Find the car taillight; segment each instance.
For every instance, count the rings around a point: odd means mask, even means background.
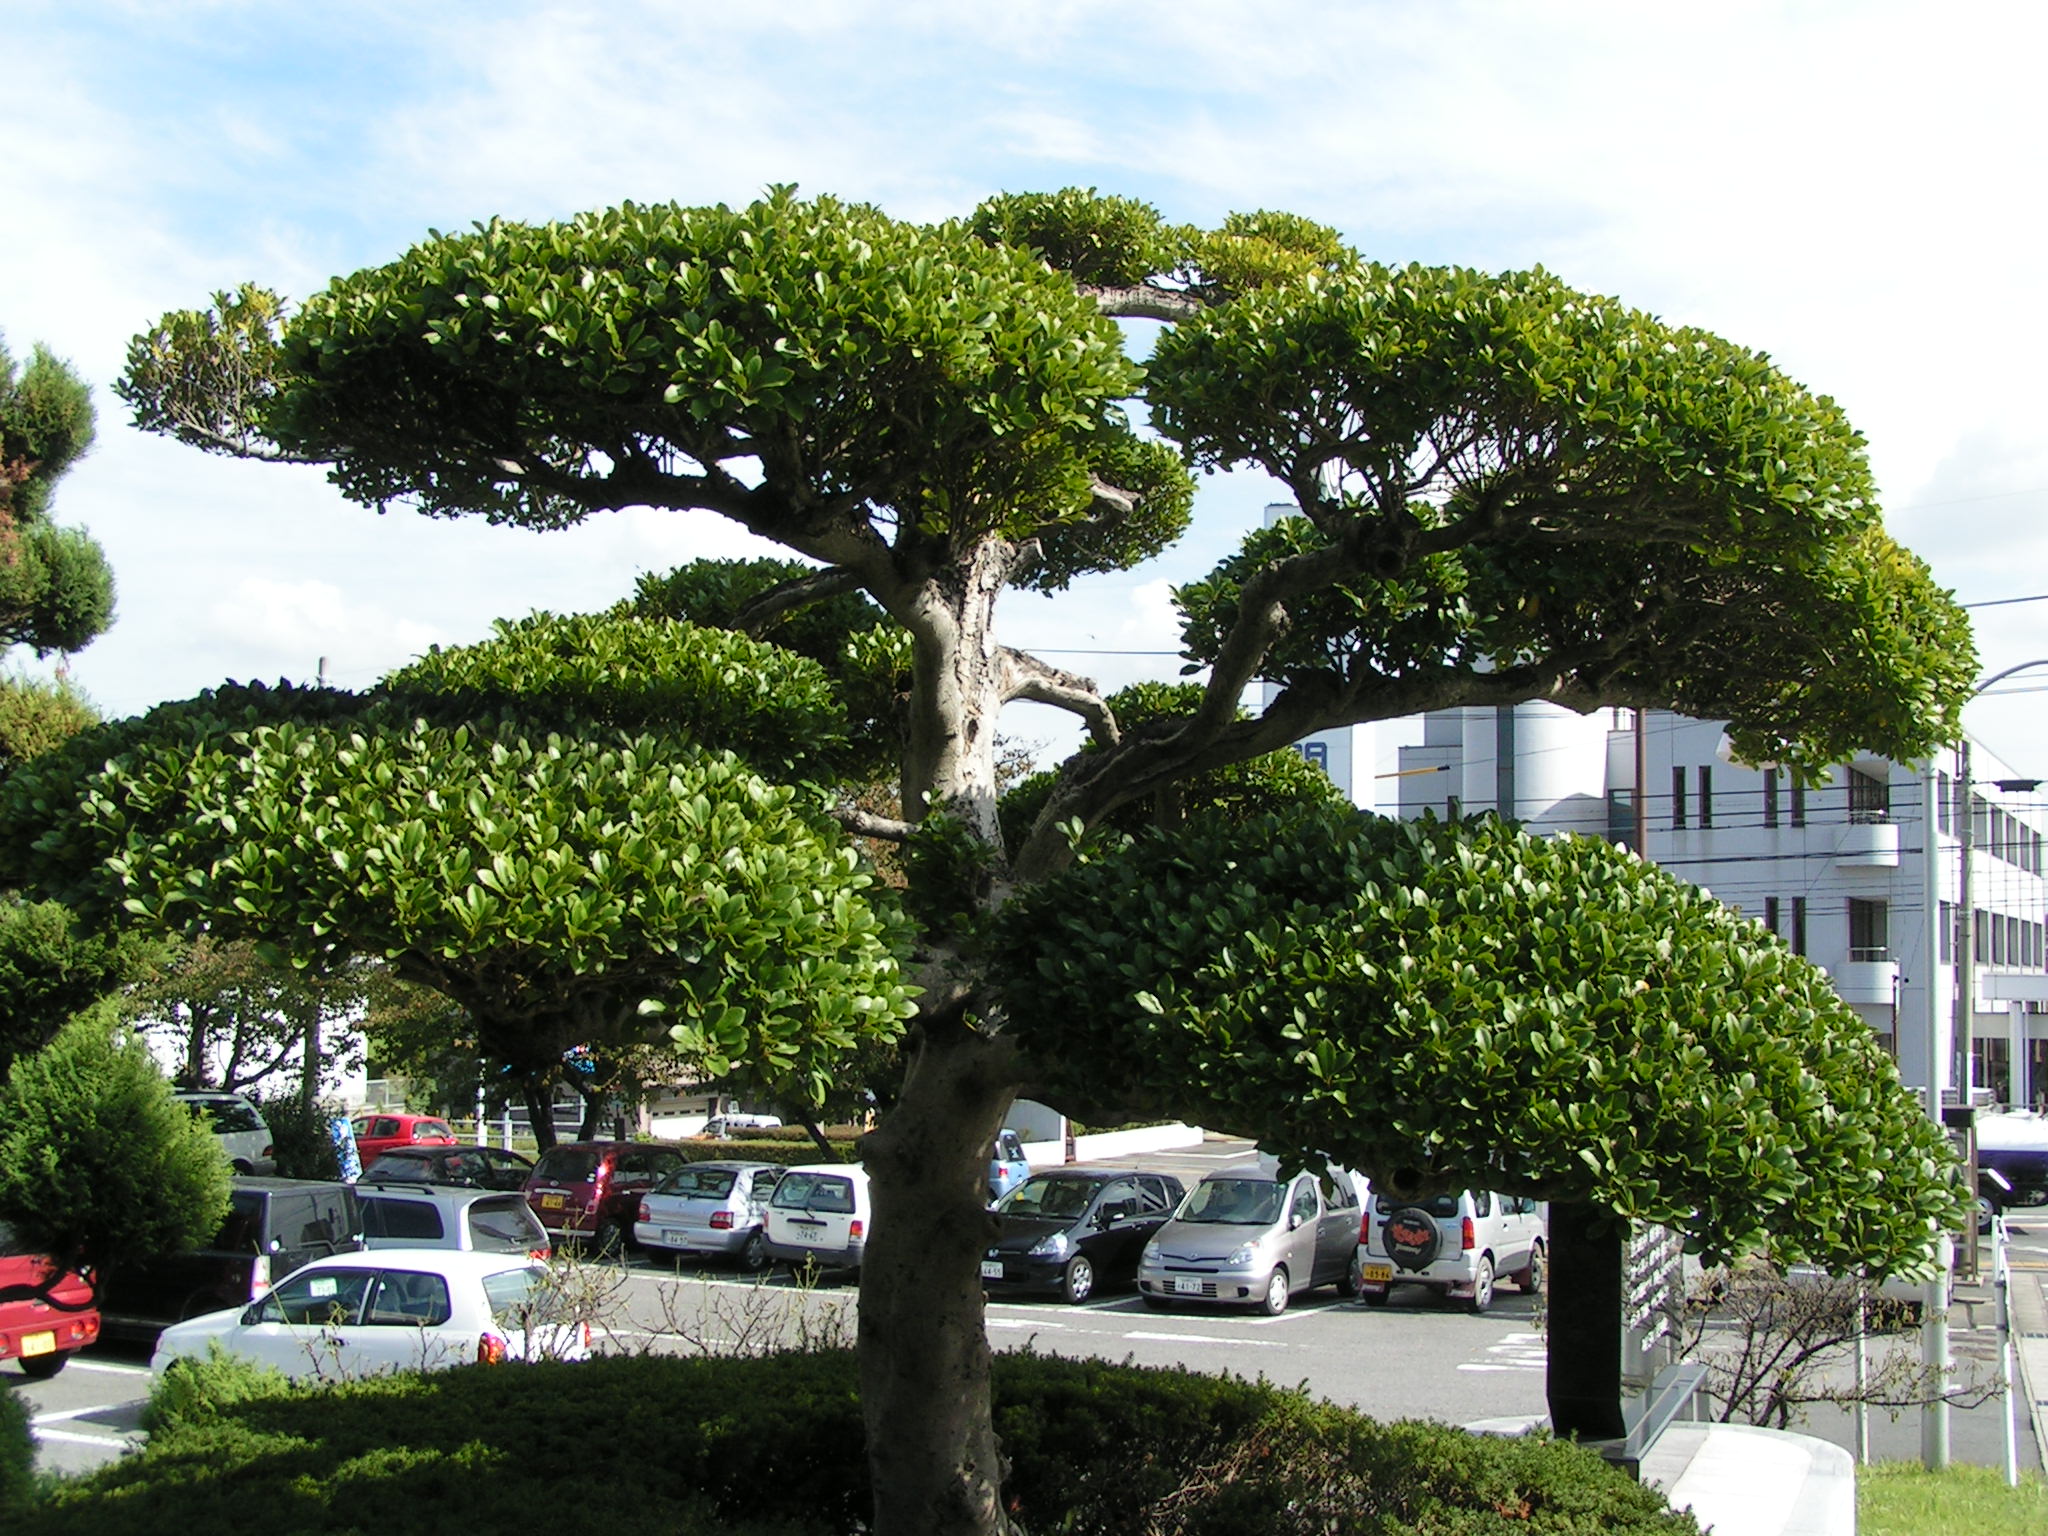
[[[262,1157],[267,1158],[274,1159],[275,1155],[275,1151],[274,1144],[266,1144],[263,1150]]]
[[[643,1198],[639,1203],[637,1211],[637,1221],[643,1224],[651,1223],[652,1218],[648,1202]],[[714,1225],[718,1224],[714,1220]]]
[[[1476,1236],[1474,1220],[1470,1217],[1463,1217],[1461,1224],[1461,1250],[1469,1251],[1476,1247]]]
[[[713,1229],[728,1230],[734,1226],[734,1214],[728,1210],[721,1210],[713,1213],[709,1224]]]
[[[258,1255],[254,1262],[251,1277],[251,1300],[255,1299],[266,1293],[271,1287],[271,1262],[268,1255]]]
[[[1358,1236],[1359,1245],[1369,1245],[1370,1213],[1362,1210]]]
[[[508,1345],[504,1337],[486,1331],[479,1338],[476,1359],[479,1364],[491,1365],[504,1363],[508,1357]]]
[[[853,1239],[861,1239],[864,1234],[864,1222],[858,1218],[853,1218],[849,1224],[849,1237]]]
[[[546,1262],[551,1259],[552,1251],[551,1246],[543,1245],[528,1249],[529,1258],[542,1262]]]

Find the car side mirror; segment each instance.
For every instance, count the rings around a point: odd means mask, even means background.
[[[260,1321],[263,1303],[259,1300],[245,1308],[240,1316],[240,1323],[245,1326],[254,1325]]]
[[[1304,1223],[1304,1217],[1298,1212],[1290,1212],[1288,1221],[1289,1231],[1298,1230]]]

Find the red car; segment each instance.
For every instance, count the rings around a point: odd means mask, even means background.
[[[581,1244],[607,1254],[635,1246],[633,1228],[641,1200],[657,1183],[686,1164],[688,1158],[672,1144],[644,1142],[593,1141],[560,1144],[541,1155],[525,1185],[526,1200],[558,1246]]]
[[[439,1118],[402,1113],[367,1112],[354,1117],[352,1126],[361,1165],[366,1168],[381,1154],[396,1147],[415,1146],[456,1146],[459,1140],[449,1125]]]
[[[97,1309],[67,1310],[41,1299],[0,1300],[0,1359],[18,1358],[24,1374],[41,1380],[56,1375],[78,1350],[98,1340],[101,1319]],[[44,1284],[55,1267],[45,1255],[26,1251],[4,1225],[0,1225],[0,1294],[19,1286]],[[74,1272],[66,1274],[53,1289],[54,1298],[68,1306],[90,1302],[93,1292],[84,1277]]]

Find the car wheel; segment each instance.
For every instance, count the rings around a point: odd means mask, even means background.
[[[1546,1279],[1546,1257],[1544,1247],[1539,1243],[1532,1247],[1528,1263],[1516,1276],[1518,1289],[1525,1294],[1536,1295],[1543,1291]]]
[[[1362,1287],[1361,1263],[1355,1249],[1342,1274],[1336,1282],[1336,1289],[1339,1295],[1346,1298],[1354,1297],[1360,1294]]]
[[[1289,1279],[1285,1267],[1276,1267],[1269,1279],[1260,1301],[1260,1309],[1266,1316],[1277,1316],[1286,1310],[1289,1298]]]
[[[1163,1312],[1171,1310],[1171,1303],[1164,1298],[1148,1294],[1142,1294],[1141,1298],[1144,1304],[1149,1310]]]
[[[607,1261],[616,1260],[623,1261],[632,1245],[629,1228],[617,1222],[607,1222],[594,1234],[591,1244],[594,1257]]]
[[[1468,1309],[1475,1314],[1484,1314],[1490,1307],[1494,1298],[1495,1278],[1492,1260],[1482,1254],[1478,1262],[1474,1277],[1471,1295],[1467,1303]]]
[[[19,1362],[24,1374],[32,1379],[45,1380],[57,1375],[70,1360],[72,1351],[62,1351],[38,1356],[22,1356]]]
[[[246,1159],[236,1159],[231,1164],[231,1171],[238,1176],[247,1176],[253,1174],[253,1166]]]
[[[1363,1291],[1360,1298],[1366,1306],[1374,1308],[1384,1308],[1388,1306],[1390,1298],[1390,1289],[1382,1289],[1378,1291]]]
[[[1096,1279],[1092,1261],[1085,1255],[1077,1255],[1068,1262],[1062,1277],[1062,1292],[1066,1301],[1071,1304],[1083,1303],[1093,1294]]]
[[[760,1271],[769,1265],[765,1232],[757,1228],[747,1240],[740,1253],[740,1263],[742,1267],[751,1271]]]

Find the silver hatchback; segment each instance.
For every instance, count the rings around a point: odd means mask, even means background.
[[[1325,1284],[1335,1284],[1342,1295],[1354,1294],[1357,1284],[1356,1250],[1361,1234],[1361,1178],[1347,1170],[1330,1168],[1280,1179],[1275,1161],[1268,1158],[1208,1175],[1185,1198],[1173,1217],[1144,1247],[1138,1273],[1140,1296],[1149,1307],[1162,1308],[1181,1303],[1252,1307],[1274,1316],[1285,1310],[1292,1296]]]
[[[666,1176],[640,1199],[633,1230],[635,1240],[646,1250],[733,1258],[746,1268],[759,1269],[767,1263],[765,1216],[769,1199],[786,1170],[781,1166],[750,1162],[706,1162],[688,1165]]]

